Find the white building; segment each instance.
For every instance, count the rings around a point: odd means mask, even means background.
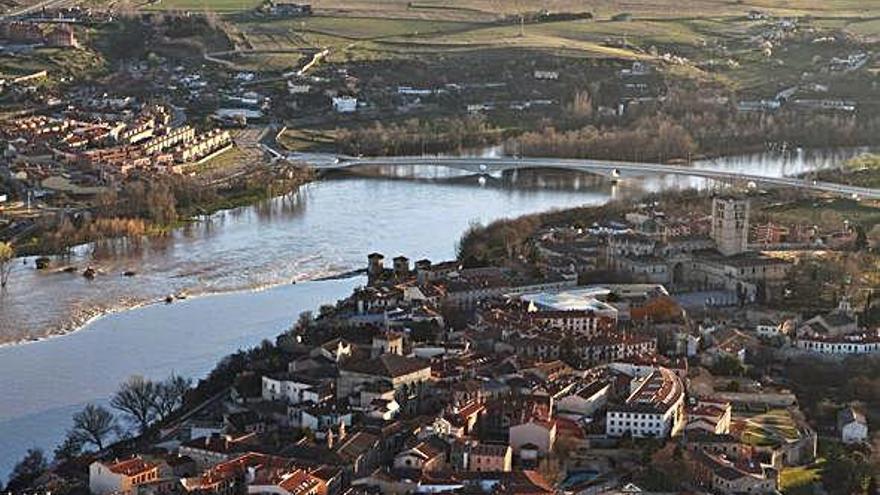
[[[637,438],[651,437],[664,438],[678,434],[684,426],[685,418],[684,407],[685,395],[683,382],[679,376],[667,368],[660,368],[644,379],[621,406],[609,406],[606,422],[606,435],[612,437],[620,437],[628,433]]]
[[[338,113],[352,113],[356,112],[357,108],[358,101],[355,97],[341,96],[339,97],[332,97],[332,103],[333,109]]]
[[[837,423],[839,432],[841,436],[841,441],[847,444],[858,443],[866,441],[868,437],[868,429],[866,419],[864,415],[856,411],[852,407],[848,407],[838,412]]]
[[[732,412],[732,406],[730,402],[722,400],[704,399],[694,401],[686,408],[687,419],[687,423],[685,427],[685,432],[702,431],[716,435],[728,434],[730,431]]]
[[[774,322],[770,320],[763,320],[756,325],[756,334],[760,337],[769,338],[773,338],[782,335],[782,329],[783,325],[779,323]]]
[[[302,377],[297,377],[290,374],[277,374],[262,377],[262,398],[265,400],[283,400],[291,404],[297,404],[305,402],[311,402],[316,403],[320,402],[319,383]]]
[[[808,337],[799,337],[795,343],[797,348],[810,352],[821,354],[846,355],[874,353],[880,351],[880,334],[867,333],[849,335],[838,337],[824,337],[820,336]]]
[[[132,495],[137,492],[137,486],[157,480],[159,476],[159,470],[157,465],[144,460],[139,457],[134,457],[125,460],[108,463],[96,461],[89,466],[89,489],[93,495],[107,495],[111,494]]]
[[[618,310],[612,305],[599,299],[608,295],[608,289],[594,287],[580,288],[565,287],[555,290],[546,290],[541,292],[523,293],[519,298],[528,304],[528,310],[531,316],[536,317],[544,316],[555,323],[560,328],[582,331],[596,330],[596,318],[603,317],[616,321],[618,317]],[[571,318],[572,322],[558,321]]]
[[[535,79],[544,80],[558,80],[559,76],[559,71],[539,70],[535,70],[533,74]]]

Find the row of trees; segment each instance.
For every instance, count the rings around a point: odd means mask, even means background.
[[[73,246],[89,242],[96,242],[96,247],[109,250],[124,249],[138,246],[143,236],[152,233],[163,233],[182,219],[274,195],[285,194],[295,189],[312,178],[311,173],[302,167],[290,167],[272,170],[261,168],[228,181],[215,183],[207,187],[202,181],[189,177],[169,177],[131,178],[118,187],[112,187],[96,196],[94,216],[65,217],[55,224],[47,228],[48,232],[42,238],[42,251],[64,254]],[[0,249],[0,263],[3,254]]]
[[[378,121],[369,127],[337,130],[336,144],[342,153],[360,155],[401,155],[445,152],[458,149],[481,146],[498,142],[501,137],[501,131],[488,123],[484,118],[477,116],[441,118],[430,120],[410,119],[400,123],[384,124]]]
[[[120,411],[133,423],[138,427],[140,433],[145,433],[154,421],[164,421],[178,408],[182,406],[187,392],[191,386],[191,380],[175,374],[163,381],[155,382],[138,375],[133,376],[121,385],[119,390],[111,399],[111,406]]]
[[[671,88],[663,101],[633,106],[622,119],[611,121],[593,116],[594,101],[587,90],[578,90],[560,117],[507,143],[510,152],[520,152],[525,155],[654,161],[685,159],[694,154],[721,155],[761,149],[769,143],[790,143],[806,147],[852,146],[870,142],[880,129],[880,117],[867,117],[854,114],[821,112],[802,109],[786,110],[774,113],[739,112],[736,107],[736,96],[719,89]]]
[[[672,159],[686,159],[696,152],[698,148],[691,134],[682,126],[667,116],[652,116],[639,119],[633,126],[625,128],[599,128],[592,125],[569,131],[558,131],[551,126],[540,131],[527,133],[507,143],[507,147],[518,148],[523,155],[580,158],[612,159],[634,161],[664,161]]]

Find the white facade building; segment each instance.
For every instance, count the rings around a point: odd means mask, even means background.
[[[838,413],[837,423],[842,442],[848,444],[864,442],[868,439],[868,428],[865,416],[850,407],[847,407]]]
[[[612,437],[621,437],[628,433],[634,438],[643,438],[647,437],[664,438],[678,434],[684,426],[685,418],[684,410],[685,392],[681,378],[668,368],[660,368],[644,379],[621,406],[609,407],[606,420],[606,435]]]
[[[137,486],[157,480],[159,474],[158,466],[138,457],[134,457],[126,460],[109,463],[94,461],[89,468],[89,490],[94,495],[107,495],[111,494],[132,495],[137,492]]]
[[[265,400],[283,400],[291,404],[297,404],[305,402],[309,402],[318,403],[320,398],[317,388],[317,384],[302,378],[296,378],[291,375],[281,374],[283,375],[262,376],[262,398]]]

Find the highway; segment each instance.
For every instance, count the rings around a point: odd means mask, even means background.
[[[860,199],[880,199],[880,189],[861,187],[789,177],[771,177],[708,169],[699,169],[686,166],[649,163],[578,159],[540,158],[473,158],[451,157],[343,157],[328,159],[316,155],[308,156],[304,155],[299,158],[319,170],[347,169],[356,167],[385,165],[396,166],[442,166],[464,170],[476,173],[488,173],[508,170],[546,168],[574,170],[599,173],[613,177],[621,177],[625,175],[640,175],[669,174],[783,187],[789,187],[833,194]]]

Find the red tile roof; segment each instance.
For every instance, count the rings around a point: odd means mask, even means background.
[[[120,461],[105,465],[111,472],[131,477],[144,473],[157,468],[157,465],[144,460],[139,457],[132,457],[132,458]]]

